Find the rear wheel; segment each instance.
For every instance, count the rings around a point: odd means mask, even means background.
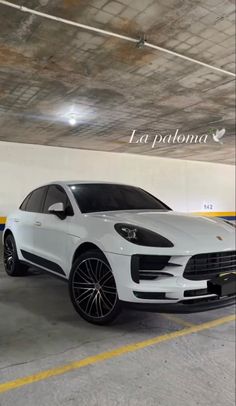
[[[80,256],[75,262],[72,268],[69,281],[70,295],[73,304],[76,310],[85,320],[94,324],[107,324],[113,321],[117,317],[121,310],[121,306],[119,300],[115,280],[110,266],[104,255],[98,250],[91,250]]]
[[[24,264],[21,263],[18,258],[15,240],[12,234],[8,234],[5,239],[4,242],[4,264],[5,270],[8,275],[13,277],[16,276],[21,276],[26,274],[27,272],[28,266]]]

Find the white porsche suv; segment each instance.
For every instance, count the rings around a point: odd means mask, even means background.
[[[234,303],[235,295],[235,269],[236,261],[234,225],[220,220],[173,212],[170,208],[153,196],[138,187],[110,183],[69,181],[71,182],[56,182],[37,188],[26,197],[19,209],[9,216],[3,235],[5,269],[9,276],[18,276],[26,272],[29,267],[37,267],[68,280],[71,300],[77,312],[87,321],[98,324],[104,324],[114,320],[124,306],[159,312],[195,312],[225,306]]]

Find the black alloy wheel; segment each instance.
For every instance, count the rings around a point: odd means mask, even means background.
[[[4,242],[4,265],[6,273],[10,276],[21,276],[26,275],[28,267],[27,265],[21,263],[18,258],[16,245],[15,240],[12,234],[9,234],[5,237]]]
[[[70,294],[72,302],[77,312],[86,320],[95,324],[106,324],[114,320],[120,312],[120,305],[115,280],[110,265],[102,253],[97,250],[91,250],[82,255],[76,260],[71,272],[70,279]]]

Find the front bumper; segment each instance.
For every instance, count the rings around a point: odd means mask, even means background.
[[[228,306],[235,303],[235,296],[225,297],[220,298],[215,294],[209,294],[207,290],[207,280],[193,280],[187,279],[183,276],[186,265],[190,257],[188,256],[179,256],[171,257],[171,267],[163,269],[161,276],[154,280],[141,280],[135,282],[131,271],[132,265],[132,257],[127,255],[123,255],[111,253],[105,253],[113,271],[117,287],[119,299],[126,307],[149,311],[176,313],[183,313],[198,312]]]

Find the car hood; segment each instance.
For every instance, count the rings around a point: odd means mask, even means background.
[[[224,250],[231,250],[235,249],[235,228],[216,218],[209,218],[195,215],[180,213],[172,211],[144,211],[123,211],[96,213],[91,215],[107,221],[111,221],[115,223],[127,223],[149,229],[169,239],[175,246],[183,249],[183,242],[186,248],[192,251],[197,244],[198,249],[201,247],[202,252],[211,250],[215,251]]]

